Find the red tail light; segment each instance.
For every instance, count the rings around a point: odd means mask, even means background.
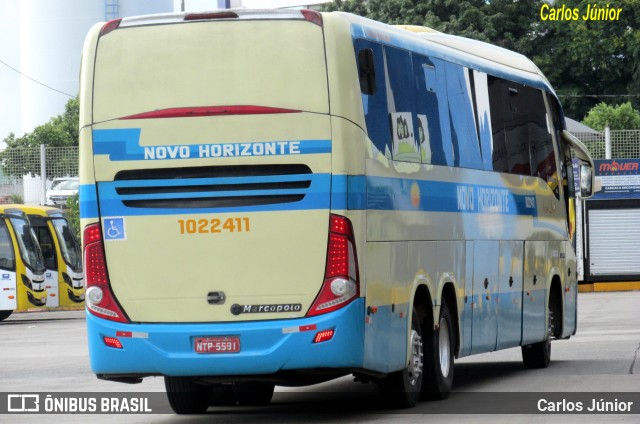
[[[106,22],[100,31],[100,36],[103,36],[109,33],[118,28],[120,24],[122,19],[120,18],[116,19]]]
[[[328,247],[324,281],[320,291],[306,316],[313,316],[337,310],[347,305],[359,296],[359,280],[356,249],[351,222],[345,217],[331,214],[330,218]]]
[[[331,340],[333,337],[334,333],[334,329],[328,329],[330,330],[326,330],[318,332],[314,338],[313,343],[319,343]]]
[[[112,337],[105,337],[107,336],[103,337],[103,340],[106,346],[119,349],[122,349],[123,347],[119,339]]]
[[[302,111],[289,109],[249,105],[238,105],[234,106],[217,106],[195,107],[186,107],[162,109],[118,118],[122,120],[137,119],[172,118],[191,117],[216,116],[229,115],[245,115],[266,114],[299,113]]]
[[[322,28],[323,24],[322,15],[318,12],[311,10],[304,9],[300,11],[304,18],[308,21],[316,24]]]
[[[87,309],[93,314],[104,319],[121,322],[129,322],[129,321],[115,299],[110,288],[102,239],[100,226],[97,222],[86,227],[84,231],[84,255],[86,287],[85,302]]]
[[[192,13],[185,15],[184,19],[185,21],[196,20],[200,20],[223,19],[233,19],[238,18],[237,14],[233,12],[206,12],[202,13]]]

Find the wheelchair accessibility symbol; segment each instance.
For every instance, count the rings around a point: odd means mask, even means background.
[[[112,240],[126,240],[126,235],[125,226],[123,217],[111,217],[104,219],[104,225],[103,232],[105,241]]]

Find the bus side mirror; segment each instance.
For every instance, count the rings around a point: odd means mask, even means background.
[[[593,192],[593,169],[589,164],[582,162],[580,165],[580,194],[582,198],[587,198],[592,196]]]

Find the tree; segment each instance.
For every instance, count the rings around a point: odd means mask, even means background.
[[[66,103],[64,113],[54,117],[44,124],[38,126],[31,132],[25,134],[21,137],[17,137],[12,132],[3,140],[7,147],[4,151],[0,152],[0,165],[5,175],[20,177],[24,175],[37,175],[41,174],[39,152],[39,146],[42,144],[48,147],[71,147],[78,146],[79,140],[78,118],[79,114],[79,105],[78,98],[73,98]],[[73,168],[71,162],[76,162],[75,156],[71,158],[50,157],[47,154],[46,167],[47,177],[57,177],[64,176],[68,173],[68,169]]]
[[[371,0],[367,4],[360,0],[336,1],[330,8],[354,13],[390,24],[404,24],[425,25],[443,32],[488,42],[526,55],[542,70],[558,93],[566,115],[581,118],[605,96],[622,95],[611,100],[615,104],[630,100],[635,108],[640,108],[640,28],[640,0],[621,0],[610,3],[610,8],[622,8],[618,20],[584,20],[580,17],[585,14],[588,6],[609,7],[607,3],[596,3],[591,0],[566,0],[556,3],[540,0]],[[578,20],[543,20],[540,11],[544,4],[579,10]]]
[[[630,130],[628,129],[640,130],[640,112],[632,107],[631,102],[627,102],[617,106],[612,106],[605,103],[600,103],[592,108],[588,113],[583,122],[586,125],[597,130],[602,131],[608,125],[613,130]]]
[[[567,115],[581,118],[605,96],[618,95],[632,96],[638,94],[640,85],[640,30],[637,23],[640,19],[640,2],[633,0],[621,0],[610,5],[614,7],[620,7],[622,11],[618,21],[600,21],[579,19],[570,21],[540,21],[539,34],[529,55],[545,74],[557,91]],[[581,15],[585,13],[588,5],[594,6],[594,2],[587,0],[567,0],[562,2],[566,8],[577,8]],[[626,102],[630,97],[618,97],[608,101],[615,103]],[[640,106],[640,97],[631,97],[630,99],[636,107]],[[598,7],[606,5],[598,3]]]
[[[355,14],[361,16],[367,16],[368,12],[366,4],[364,0],[335,0],[334,2],[322,6],[322,11],[341,11]]]

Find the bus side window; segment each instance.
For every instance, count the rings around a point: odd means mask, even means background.
[[[548,115],[541,90],[528,87],[524,87],[523,92],[523,100],[527,106],[527,121],[531,160],[531,175],[542,178],[552,190],[557,198],[559,199],[560,184],[562,179],[558,172],[555,153],[552,136],[552,122]]]
[[[453,63],[445,62],[445,68],[447,89],[448,111],[450,117],[451,133],[451,141],[454,153],[454,166],[469,168],[482,169],[482,162],[476,127],[472,90],[473,80],[467,68]]]
[[[491,155],[491,160],[492,170],[499,172],[511,172],[508,163],[508,154],[506,142],[506,130],[505,132],[506,122],[510,119],[510,115],[507,105],[502,104],[505,100],[503,95],[504,89],[503,85],[504,81],[489,75],[488,80],[489,107],[491,119],[490,122],[492,132]]]
[[[46,225],[44,226],[33,227],[35,231],[37,239],[41,249],[45,263],[45,268],[49,270],[57,270],[56,255],[55,248],[49,229]]]
[[[494,170],[493,153],[495,148],[498,144],[501,148],[506,149],[504,142],[504,136],[502,136],[502,143],[499,142],[499,137],[492,138],[492,129],[489,94],[488,77],[486,73],[473,70],[473,76],[476,112],[476,117],[477,129],[480,141],[483,164],[483,169],[489,171]],[[497,143],[494,147],[494,141]],[[500,159],[497,164],[500,165]]]
[[[419,130],[415,99],[416,89],[412,71],[413,70],[411,53],[402,49],[386,46],[384,48],[386,81],[388,81],[387,92],[388,100],[387,104],[391,130],[391,136],[393,148],[393,159],[406,162],[421,162],[419,139]]]
[[[6,225],[3,219],[0,223],[0,268],[2,269],[14,271],[15,269],[15,257],[14,253],[13,244]]]
[[[492,162],[494,171],[523,175],[529,175],[541,178],[548,184],[558,199],[559,191],[558,185],[560,178],[557,171],[556,159],[551,134],[550,121],[547,114],[542,91],[528,86],[494,77],[489,76],[489,95],[493,141]]]
[[[358,62],[358,73],[360,78],[361,96],[365,118],[365,122],[368,136],[371,141],[382,154],[391,159],[391,141],[390,137],[391,131],[387,114],[387,94],[384,68],[383,49],[380,44],[362,39],[356,39],[354,44]]]
[[[412,59],[414,69],[416,112],[417,140],[420,145],[421,157],[421,162],[426,164],[447,165],[446,156],[444,150],[439,111],[444,108],[439,100],[438,91],[444,87],[438,87],[436,68],[434,62],[428,58],[414,53]]]

